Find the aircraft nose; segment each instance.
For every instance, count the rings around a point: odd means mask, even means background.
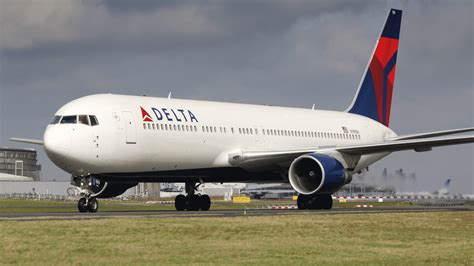
[[[43,140],[44,144],[44,148],[47,154],[54,163],[62,168],[63,163],[67,158],[70,151],[71,145],[71,141],[70,134],[67,134],[55,126],[51,126],[46,129]]]

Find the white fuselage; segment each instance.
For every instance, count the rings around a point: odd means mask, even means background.
[[[229,154],[245,151],[275,151],[301,149],[311,149],[379,142],[396,135],[392,130],[377,122],[365,117],[344,112],[326,111],[306,109],[176,99],[103,94],[84,97],[66,104],[57,111],[56,116],[83,115],[95,115],[99,125],[93,126],[78,123],[64,124],[50,124],[45,131],[44,140],[45,150],[52,161],[59,167],[75,176],[82,176],[104,173],[132,173],[209,168],[230,167]],[[363,156],[354,171],[359,171],[388,154],[388,153]],[[142,113],[142,107],[146,113]]]

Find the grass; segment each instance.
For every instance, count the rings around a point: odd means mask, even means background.
[[[334,265],[474,265],[474,212],[462,212],[359,214],[326,215],[313,214],[286,216],[214,218],[118,218],[91,220],[15,221],[0,221],[0,264],[7,264],[202,264],[234,264],[299,265],[303,264]]]

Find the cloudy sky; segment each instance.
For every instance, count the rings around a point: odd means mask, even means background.
[[[404,134],[472,126],[474,113],[473,62],[473,1],[311,1],[307,0],[269,1],[192,1],[58,0],[18,1],[0,0],[0,146],[29,147],[7,141],[12,136],[41,139],[45,127],[57,109],[66,102],[85,95],[105,92],[166,97],[171,90],[173,97],[290,106],[309,108],[314,104],[320,109],[344,110],[351,101],[388,11],[392,7],[404,9],[392,109],[391,127],[399,134]],[[391,173],[402,167],[406,173],[416,173],[416,179],[407,183],[394,175],[387,181],[404,190],[436,190],[448,176],[453,179],[452,191],[458,193],[474,193],[474,144],[435,149],[428,153],[402,152],[394,154],[372,166],[369,175],[378,177],[385,166]],[[68,180],[69,176],[53,165],[39,147],[38,151],[44,179]]]

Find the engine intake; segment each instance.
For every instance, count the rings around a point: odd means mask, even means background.
[[[349,179],[343,166],[338,160],[328,155],[312,153],[303,155],[295,159],[290,166],[289,171],[289,181],[293,188],[298,192],[305,195],[317,193],[333,193],[338,190],[347,183]]]

